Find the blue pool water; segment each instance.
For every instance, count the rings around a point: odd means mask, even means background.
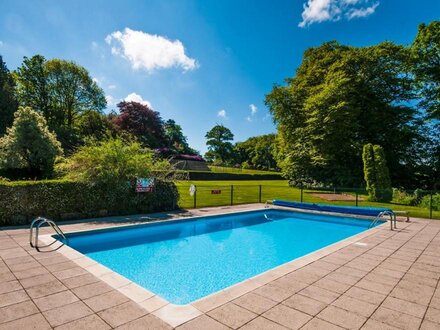
[[[256,211],[241,213],[156,224],[142,225],[114,230],[73,234],[68,236],[68,245],[174,304],[185,304],[189,303],[292,260],[368,229],[371,222],[358,219],[275,210]]]

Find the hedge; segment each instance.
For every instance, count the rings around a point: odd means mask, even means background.
[[[188,171],[189,180],[210,180],[214,181],[219,180],[284,180],[283,176],[276,174],[243,174],[227,173],[223,173],[203,171]]]
[[[118,187],[95,186],[85,183],[63,180],[48,180],[42,181],[0,182],[0,225],[14,225],[29,224],[36,216],[42,216],[57,220],[68,220],[104,216],[135,214],[173,210],[177,208],[178,193],[174,184],[170,182],[157,181],[154,193],[135,193],[133,185],[128,184]]]

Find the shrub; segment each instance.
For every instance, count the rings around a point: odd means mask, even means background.
[[[156,173],[172,171],[172,167],[168,161],[156,159],[154,152],[148,149],[142,148],[140,144],[136,142],[125,142],[120,139],[111,139],[103,142],[91,141],[86,145],[78,149],[76,153],[56,166],[58,171],[65,174],[65,178],[72,180],[104,185],[113,186],[123,185],[127,182],[133,180],[137,177],[149,177]]]
[[[422,190],[418,189],[417,189],[411,194],[397,188],[393,188],[393,201],[397,203],[407,205],[414,206],[419,205],[421,201],[424,194]]]
[[[440,211],[440,193],[437,193],[432,196],[432,209],[435,211]],[[420,205],[421,206],[425,208],[430,208],[431,200],[431,196],[429,195],[427,195],[422,198]]]
[[[15,114],[15,118],[12,127],[7,129],[7,133],[4,137],[0,139],[0,155],[1,167],[4,169],[25,169],[32,177],[46,177],[50,175],[53,169],[55,158],[62,153],[61,145],[58,141],[55,134],[49,131],[44,117],[29,107],[20,107]]]
[[[391,201],[393,194],[389,172],[386,162],[385,155],[382,147],[378,145],[366,144],[363,149],[363,155],[362,155],[364,166],[364,176],[366,183],[366,188],[370,201],[387,202]]]
[[[107,185],[99,184],[91,185],[87,183],[63,179],[61,180],[33,181],[0,182],[0,225],[14,225],[30,223],[32,219],[38,216],[45,216],[56,220],[88,218],[102,216],[136,214],[171,210],[177,208],[178,193],[174,183],[157,180],[154,192],[148,193],[135,193],[134,182],[116,185],[109,189]]]

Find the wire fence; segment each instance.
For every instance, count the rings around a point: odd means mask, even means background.
[[[254,203],[264,203],[268,200],[278,199],[308,203],[316,203],[364,207],[366,206],[390,208],[395,211],[408,211],[411,217],[419,217],[435,219],[440,219],[440,191],[414,190],[393,190],[393,199],[389,202],[378,202],[370,201],[365,189],[359,188],[321,188],[323,189],[311,188],[293,187],[285,185],[258,184],[252,185],[232,184],[234,185],[201,185],[179,184],[178,188],[180,196],[179,201],[179,206],[183,208],[196,208]]]

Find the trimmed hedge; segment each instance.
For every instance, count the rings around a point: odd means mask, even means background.
[[[284,180],[283,176],[276,174],[245,174],[225,173],[197,171],[188,171],[189,180],[210,180],[214,181],[219,180]]]
[[[0,182],[0,225],[12,225],[29,224],[36,216],[44,216],[56,220],[67,220],[105,216],[137,214],[172,210],[177,208],[178,194],[176,186],[170,182],[156,181],[155,191],[151,193],[135,193],[133,185],[128,184],[120,187],[92,186],[86,183],[63,180],[49,180],[43,181]]]

